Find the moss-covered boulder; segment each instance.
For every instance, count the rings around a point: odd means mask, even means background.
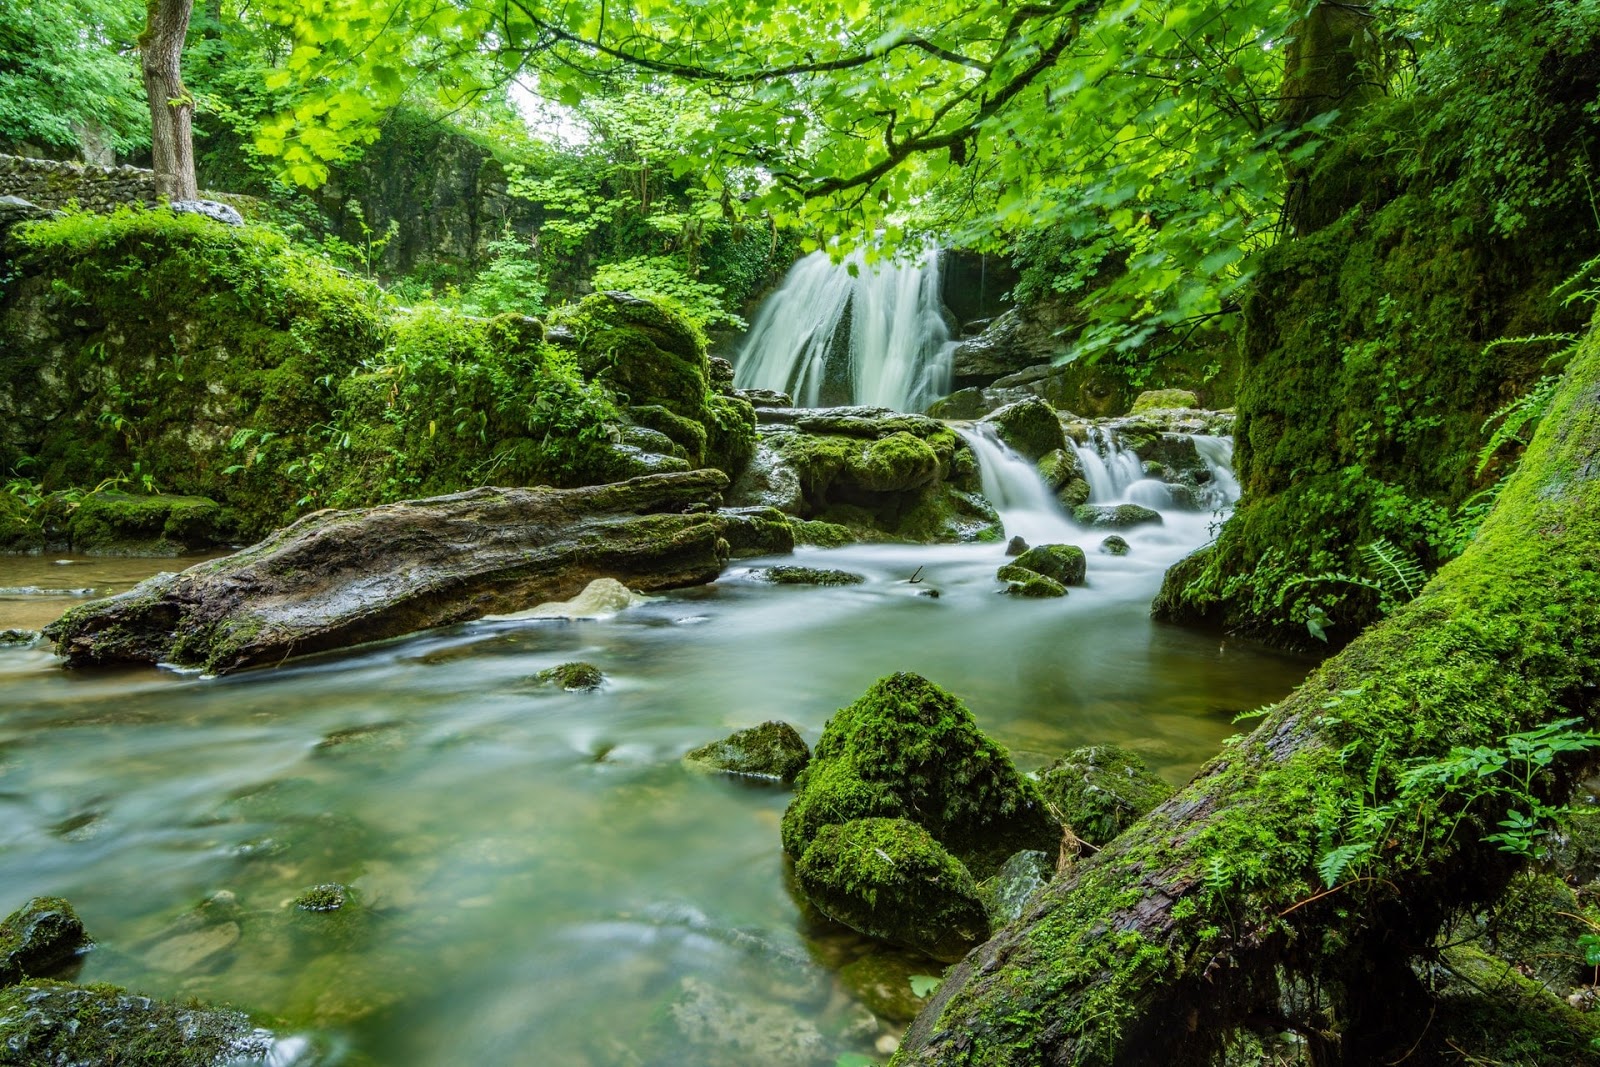
[[[1057,451],[1066,450],[1066,439],[1055,409],[1047,402],[1036,397],[1030,397],[1007,405],[986,416],[983,422],[992,426],[1001,440],[1026,459],[1036,462]]]
[[[826,726],[809,766],[796,782],[797,793],[781,823],[784,850],[799,859],[823,827],[862,818],[904,818],[917,822],[980,878],[988,874],[1014,852],[1027,848],[1054,849],[1061,834],[1034,782],[1019,773],[1004,750],[981,731],[963,702],[919,675],[902,673],[879,679],[859,700],[835,713]]]
[[[811,903],[829,917],[868,936],[919,951],[939,960],[954,961],[989,935],[989,923],[974,880],[966,867],[917,824],[898,818],[864,818],[822,827],[795,865],[797,881]]]
[[[1106,537],[1099,544],[1098,549],[1101,553],[1114,556],[1125,556],[1132,550],[1128,541],[1119,535],[1112,534]]]
[[[84,497],[71,512],[66,523],[69,545],[73,552],[95,555],[174,556],[215,547],[232,535],[230,520],[219,503],[203,497],[172,495],[139,495],[104,490]]]
[[[1137,754],[1115,745],[1098,745],[1077,749],[1039,771],[1038,778],[1041,791],[1078,837],[1100,847],[1171,795],[1173,789],[1149,770]]]
[[[47,975],[92,943],[75,911],[67,901],[53,897],[40,897],[30,900],[0,923],[0,987],[28,978]]]
[[[1086,576],[1086,555],[1079,546],[1062,544],[1047,544],[1032,547],[1013,560],[1011,566],[1027,569],[1050,578],[1066,586],[1082,585]]]
[[[538,686],[557,687],[568,692],[593,691],[598,689],[604,684],[604,674],[599,668],[590,663],[579,661],[561,664],[537,672],[531,680]]]
[[[576,305],[552,315],[552,320],[572,330],[576,338],[579,365],[587,379],[600,380],[635,406],[659,406],[676,415],[702,424],[707,420],[710,391],[710,372],[704,335],[685,318],[654,300],[622,292],[610,291],[592,294]]]
[[[1058,448],[1048,453],[1038,461],[1037,466],[1042,479],[1052,492],[1057,492],[1076,480],[1083,480],[1084,474],[1081,462],[1076,452],[1065,448]]]
[[[270,1062],[275,1042],[271,1033],[257,1027],[241,1012],[162,1002],[104,985],[81,987],[52,982],[30,982],[0,991],[0,1063],[24,1067],[226,1067]]]
[[[1049,598],[1066,596],[1068,591],[1065,585],[1054,579],[1027,568],[1013,564],[1008,564],[997,570],[996,578],[1006,584],[1004,593],[1027,598]]]
[[[789,554],[796,545],[796,532],[786,514],[772,507],[747,507],[743,508],[720,509],[714,518],[720,535],[728,545],[730,558]]]
[[[756,577],[773,584],[794,585],[841,586],[861,584],[865,579],[861,575],[844,570],[787,565],[765,568],[756,572]]]
[[[1164,522],[1159,512],[1147,507],[1131,503],[1112,505],[1082,505],[1073,509],[1073,518],[1080,524],[1091,529],[1127,529],[1143,525],[1158,525]]]
[[[775,720],[737,731],[725,739],[691,750],[684,757],[685,762],[693,766],[746,778],[764,779],[791,785],[812,757],[809,747],[792,726],[784,722]]]
[[[1177,409],[1182,410],[1199,408],[1198,396],[1192,391],[1183,389],[1170,388],[1142,392],[1135,398],[1131,410],[1131,414],[1140,414],[1148,411]]]

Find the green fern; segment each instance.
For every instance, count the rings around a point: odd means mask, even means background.
[[[1363,559],[1376,576],[1380,594],[1390,603],[1383,609],[1387,612],[1394,606],[1415,599],[1427,582],[1428,576],[1420,561],[1386,539],[1380,538],[1363,546],[1359,550]]]
[[[1317,863],[1317,870],[1327,888],[1334,888],[1338,883],[1340,878],[1353,862],[1372,849],[1372,842],[1356,842],[1340,846],[1329,851]]]
[[[1503,406],[1491,415],[1484,423],[1482,429],[1487,432],[1491,424],[1498,423],[1478,455],[1478,461],[1475,473],[1481,475],[1495,455],[1508,443],[1527,444],[1523,432],[1535,424],[1548,411],[1561,375],[1545,375],[1527,393]],[[1558,358],[1570,352],[1570,348],[1552,358]]]

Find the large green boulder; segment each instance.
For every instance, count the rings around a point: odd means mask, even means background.
[[[1048,577],[1066,586],[1082,585],[1086,576],[1086,555],[1079,546],[1062,544],[1048,544],[1032,547],[1011,561],[1012,566],[1023,568]]]
[[[1076,749],[1039,772],[1039,784],[1046,798],[1078,837],[1095,846],[1101,847],[1172,794],[1172,787],[1147,769],[1139,755],[1115,745],[1098,745]]]
[[[102,491],[89,494],[71,512],[65,525],[72,551],[100,555],[174,556],[214,547],[230,535],[229,522],[220,504],[204,497],[176,495],[138,495],[115,491]]]
[[[987,915],[970,872],[923,828],[903,818],[866,818],[822,827],[795,867],[798,883],[812,904],[829,917],[865,935],[919,951],[942,961],[956,961],[990,933]]]
[[[827,724],[809,766],[796,782],[797,793],[782,819],[783,848],[791,857],[800,858],[824,827],[864,818],[903,818],[917,823],[980,878],[988,875],[1014,852],[1030,848],[1055,850],[1061,834],[1035,784],[1018,772],[1005,751],[979,729],[963,702],[919,675],[900,673],[878,680],[859,700],[835,713]]]
[[[685,762],[692,766],[740,777],[759,779],[791,784],[810,760],[810,749],[792,725],[774,720],[738,731],[723,739],[692,750],[684,756]]]
[[[591,294],[572,309],[551,318],[572,330],[577,339],[577,360],[585,378],[600,381],[635,406],[659,406],[679,416],[704,425],[708,417],[710,374],[705,337],[687,319],[656,301],[616,290]]]

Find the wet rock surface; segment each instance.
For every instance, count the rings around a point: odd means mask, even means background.
[[[72,906],[61,898],[39,897],[31,900],[0,922],[0,987],[28,978],[46,976],[54,973],[92,943]]]
[[[125,594],[75,608],[47,630],[69,665],[167,662],[227,672],[569,597],[598,577],[611,577],[646,591],[713,581],[722,568],[724,545],[713,509],[728,479],[717,470],[640,477],[621,483],[576,489],[486,489],[354,511],[314,513],[247,549],[174,575],[158,575]]]
[[[810,748],[790,724],[775,720],[738,731],[726,738],[692,750],[684,756],[685,762],[695,767],[745,778],[773,781],[787,785],[792,784],[811,759]]]

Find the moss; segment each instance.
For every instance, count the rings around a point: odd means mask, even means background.
[[[790,523],[796,544],[829,548],[842,547],[856,542],[857,538],[848,527],[823,521],[790,519]]]
[[[70,514],[65,526],[71,550],[87,554],[142,555],[156,556],[175,555],[212,548],[232,535],[222,506],[204,497],[166,495],[144,496],[104,490],[84,497]]]
[[[780,721],[770,721],[757,726],[738,731],[724,739],[692,750],[683,757],[688,763],[739,776],[766,779],[791,784],[810,760],[810,749],[792,726]]]
[[[1029,598],[1044,598],[1063,597],[1069,594],[1066,586],[1054,579],[1038,573],[1028,568],[1012,564],[1008,564],[997,570],[996,578],[1008,584],[1004,590],[1007,594]]]
[[[536,685],[557,686],[567,691],[593,691],[599,689],[604,681],[604,674],[598,667],[586,662],[578,661],[559,665],[542,670],[532,677]]]
[[[1099,745],[1077,749],[1038,772],[1039,785],[1044,796],[1077,836],[1097,847],[1105,844],[1172,794],[1172,788],[1148,770],[1139,755],[1114,745]]]
[[[1441,963],[1448,977],[1439,1001],[1433,1026],[1439,1030],[1439,1041],[1465,1062],[1489,1062],[1516,1067],[1594,1067],[1600,1060],[1600,1016],[1574,1008],[1509,964],[1463,944],[1443,950]]]
[[[841,570],[795,566],[777,566],[758,571],[757,576],[764,580],[775,584],[798,585],[841,586],[860,584],[865,580],[861,575]]]
[[[45,975],[92,943],[72,906],[62,898],[39,897],[31,900],[0,922],[0,987],[26,979]]]
[[[0,491],[0,552],[28,553],[42,551],[45,546],[45,538],[34,508],[24,501],[22,496]]]
[[[1026,459],[1036,462],[1056,451],[1066,449],[1066,440],[1056,410],[1042,399],[1032,397],[1003,406],[985,418],[983,422],[993,425],[1001,440]]]
[[[681,315],[656,301],[616,291],[593,294],[577,304],[552,314],[552,320],[566,326],[576,335],[579,366],[587,379],[598,380],[636,406],[658,405],[681,417],[703,425],[709,419],[709,368],[704,335]]]
[[[90,1067],[137,1064],[141,1067],[219,1067],[230,1062],[264,1060],[272,1045],[271,1035],[257,1028],[240,1012],[174,1004],[130,994],[114,986],[97,985],[81,987],[51,982],[32,982],[0,991],[0,1044],[6,1063]]]
[[[1134,399],[1130,414],[1139,414],[1151,411],[1177,409],[1183,410],[1199,408],[1198,396],[1190,390],[1170,388],[1142,392]]]
[[[728,544],[730,558],[789,554],[795,548],[795,533],[788,516],[774,507],[753,507],[741,509],[723,509],[717,512],[715,519],[719,534]]]
[[[310,912],[328,912],[340,910],[346,905],[349,891],[346,886],[334,882],[310,887],[296,896],[292,905],[299,910]]]
[[[815,750],[813,760],[797,782],[797,794],[784,815],[782,833],[785,852],[799,858],[824,826],[859,818],[904,817],[915,821],[971,869],[985,876],[1011,854],[1026,847],[1054,848],[1060,829],[1049,816],[1036,786],[1017,772],[1006,753],[980,730],[962,702],[915,674],[897,674],[878,680],[860,699],[831,717]]]
[[[1124,556],[1130,552],[1131,547],[1127,540],[1119,535],[1110,535],[1103,539],[1099,546],[1099,551],[1105,554],[1116,556]]]
[[[699,421],[682,416],[661,405],[630,406],[628,413],[635,423],[663,435],[674,443],[693,466],[698,467],[706,462],[708,435],[707,426]]]
[[[1013,559],[1011,566],[1023,568],[1052,579],[1065,586],[1082,585],[1086,575],[1086,556],[1082,549],[1075,545],[1049,544],[1034,546]]]
[[[724,471],[733,480],[746,468],[755,454],[757,442],[755,409],[747,400],[721,395],[712,395],[708,402],[708,415],[705,427],[707,437],[705,464]]]
[[[1072,483],[1083,479],[1083,470],[1077,454],[1070,450],[1058,448],[1048,453],[1038,461],[1037,466],[1041,477],[1052,492],[1060,491]]]
[[[1163,523],[1161,515],[1152,509],[1135,504],[1101,505],[1084,504],[1073,509],[1072,516],[1079,524],[1092,529],[1124,529],[1142,525]]]
[[[904,819],[866,818],[822,827],[796,864],[796,878],[810,901],[829,917],[864,934],[945,960],[957,959],[989,933],[988,920],[970,872],[923,828]]]

